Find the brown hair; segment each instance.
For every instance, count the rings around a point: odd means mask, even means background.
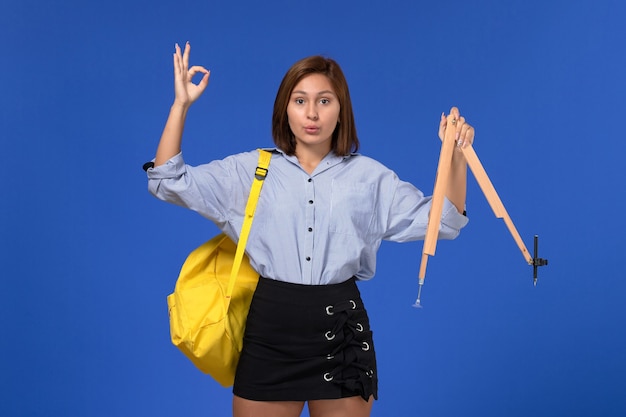
[[[279,87],[274,104],[272,123],[272,133],[275,145],[289,155],[295,154],[295,144],[294,136],[290,128],[287,116],[287,108],[293,89],[302,79],[309,75],[318,73],[324,75],[328,78],[339,101],[340,107],[339,122],[332,135],[332,149],[337,155],[345,156],[358,150],[359,144],[347,82],[340,67],[334,60],[321,56],[311,56],[296,62],[286,73]]]

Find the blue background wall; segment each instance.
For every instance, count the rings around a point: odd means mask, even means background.
[[[474,180],[470,178],[468,204],[470,223],[456,242],[440,242],[436,256],[430,258],[421,311],[413,309],[422,242],[382,245],[376,279],[361,286],[375,330],[381,389],[372,416],[618,416],[626,415],[626,326],[624,247],[625,64],[625,3],[617,0],[405,1],[183,1],[111,0],[106,2],[21,0],[1,3],[0,38],[4,41],[0,85],[0,131],[3,183],[1,198],[0,416],[229,416],[231,393],[197,371],[170,343],[165,296],[172,291],[179,268],[188,252],[217,232],[215,226],[191,212],[159,202],[148,194],[142,163],[152,158],[173,97],[171,58],[175,42],[192,41],[192,62],[212,69],[210,88],[190,112],[184,146],[187,161],[193,165],[271,143],[270,120],[274,94],[284,73],[294,61],[310,54],[328,54],[340,62],[349,80],[363,152],[378,159],[430,194],[440,146],[436,133],[439,115],[455,104],[477,129],[475,148],[530,251],[534,234],[540,234],[540,255],[550,259],[534,289],[531,272],[501,220],[496,219]]]

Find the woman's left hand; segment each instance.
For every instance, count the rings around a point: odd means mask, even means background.
[[[473,144],[475,133],[475,131],[473,127],[467,123],[464,117],[460,115],[459,109],[456,107],[452,107],[448,116],[442,113],[438,133],[439,138],[443,141],[447,125],[448,118],[451,120],[456,129],[456,136],[455,134],[456,145],[458,149],[464,148]]]

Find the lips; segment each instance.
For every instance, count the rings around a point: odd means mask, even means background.
[[[311,134],[315,134],[319,132],[320,128],[316,126],[305,126],[304,129],[306,133]]]

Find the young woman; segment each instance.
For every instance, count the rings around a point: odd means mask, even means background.
[[[234,384],[233,413],[235,417],[297,417],[307,402],[311,417],[351,416],[369,416],[373,402],[377,397],[377,374],[373,340],[368,319],[356,282],[372,278],[375,271],[376,252],[382,240],[403,241],[422,239],[426,232],[430,202],[417,188],[398,179],[394,172],[372,159],[356,153],[359,147],[347,82],[335,60],[313,55],[297,62],[288,70],[277,92],[272,121],[272,133],[276,146],[257,208],[247,247],[251,264],[261,276],[248,316],[243,350]],[[176,45],[174,56],[175,98],[157,150],[154,167],[148,169],[149,189],[156,197],[194,210],[211,220],[226,234],[237,242],[258,157],[257,151],[242,153],[195,167],[184,164],[181,151],[181,142],[186,115],[191,105],[207,88],[210,72],[201,66],[189,66],[190,46],[187,42],[183,51]],[[455,152],[441,224],[440,238],[453,239],[468,221],[464,215],[467,167],[462,152]],[[473,142],[474,130],[453,107],[448,117],[442,114],[439,126],[439,138],[443,138],[449,117],[454,121],[458,147],[465,146]],[[203,73],[201,81],[194,85],[192,76]]]

